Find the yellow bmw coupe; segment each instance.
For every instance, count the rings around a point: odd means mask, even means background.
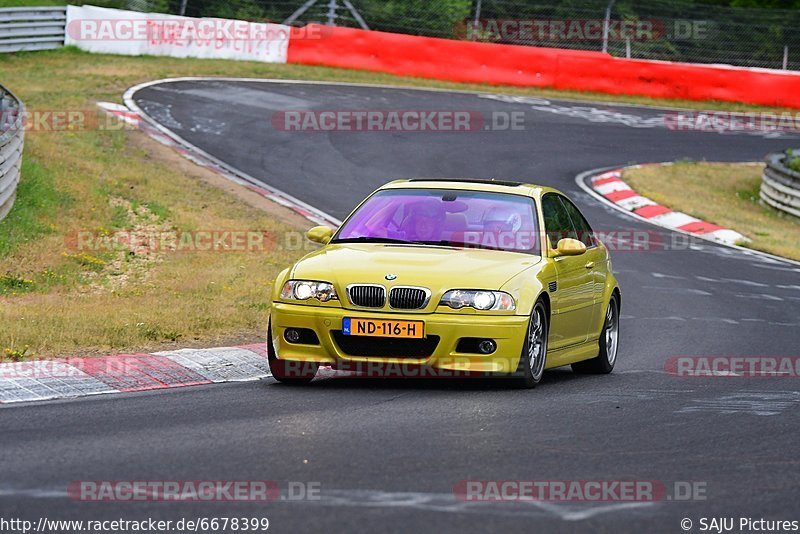
[[[310,230],[306,237],[323,245],[280,273],[275,282],[268,331],[267,349],[271,372],[278,381],[297,384],[311,382],[321,365],[389,376],[510,376],[521,387],[534,387],[541,381],[545,369],[571,364],[574,371],[585,373],[611,373],[617,359],[621,297],[607,248],[595,237],[585,217],[565,195],[552,188],[514,182],[487,180],[413,179],[390,182],[368,196],[336,230],[321,225]]]

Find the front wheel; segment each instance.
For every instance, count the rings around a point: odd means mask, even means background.
[[[608,305],[606,316],[599,340],[599,354],[594,358],[584,361],[575,363],[571,366],[574,372],[585,374],[608,374],[613,370],[617,357],[619,341],[619,303],[616,295],[613,293]]]
[[[271,328],[271,322],[268,327],[267,336],[267,352],[270,369],[273,377],[279,382],[289,385],[305,385],[312,381],[315,376],[318,369],[318,364],[310,362],[299,362],[282,360],[278,359],[273,344]]]
[[[535,305],[531,315],[521,356],[515,376],[515,380],[520,387],[533,388],[541,381],[546,362],[549,329],[548,324],[549,318],[544,303],[540,300]]]

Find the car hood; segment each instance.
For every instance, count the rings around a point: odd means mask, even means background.
[[[464,249],[444,247],[383,244],[331,244],[305,257],[294,266],[291,278],[329,281],[335,284],[341,297],[347,285],[357,283],[381,284],[388,288],[398,285],[420,286],[429,288],[434,296],[439,296],[449,289],[460,288],[483,289],[500,289],[506,281],[542,261],[539,256],[519,253],[478,249]],[[390,281],[386,279],[386,275],[396,275],[395,279]]]

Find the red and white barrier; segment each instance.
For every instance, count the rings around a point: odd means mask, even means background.
[[[616,58],[599,52],[488,43],[425,37],[349,28],[312,25],[293,29],[283,25],[209,18],[195,18],[94,7],[69,5],[67,9],[66,43],[91,52],[119,54],[230,59],[337,67],[451,81],[559,89],[686,100],[738,102],[770,106],[800,108],[800,72]]]
[[[549,88],[686,100],[739,102],[771,106],[800,108],[800,73],[786,71],[615,58],[605,53],[441,39],[347,28],[310,26],[302,29],[293,28],[286,62],[355,69],[451,81]]]

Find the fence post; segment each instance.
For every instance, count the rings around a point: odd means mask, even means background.
[[[629,59],[631,58],[631,42],[630,37],[626,37],[626,58]]]
[[[782,66],[783,70],[788,70],[788,54],[789,48],[788,50],[788,45],[785,45],[784,48],[783,61]]]
[[[335,26],[336,13],[337,5],[337,0],[330,0],[328,4],[327,21],[327,25],[331,26]]]
[[[482,7],[482,0],[476,0],[476,5],[474,19],[474,27],[477,28],[480,20],[481,9]]]
[[[611,11],[614,4],[616,0],[609,0],[605,13],[604,19],[603,30],[603,35],[602,52],[607,54],[608,48],[609,29],[610,23]]]
[[[291,25],[296,19],[307,11],[311,7],[318,1],[316,0],[308,0],[296,10],[286,19],[281,24],[287,25]]]
[[[366,22],[357,10],[352,4],[349,0],[343,0],[344,5],[350,12],[362,29],[366,30],[370,29]]]

